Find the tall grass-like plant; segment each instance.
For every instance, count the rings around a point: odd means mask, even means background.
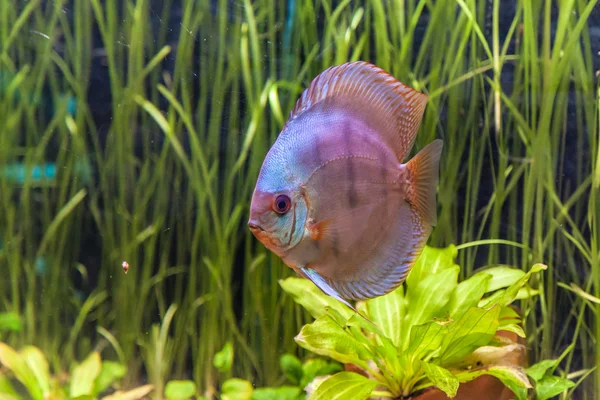
[[[600,386],[599,360],[600,308],[592,299],[600,297],[598,232],[600,172],[600,105],[588,19],[598,6],[597,0],[517,0],[512,8],[499,0],[304,1],[268,0],[155,2],[148,0],[67,1],[11,0],[0,2],[0,266],[0,311],[12,311],[24,321],[22,333],[7,333],[5,338],[16,348],[32,343],[44,350],[56,371],[85,356],[98,341],[120,343],[114,355],[128,364],[129,382],[138,381],[150,370],[153,380],[165,382],[172,377],[189,377],[209,392],[232,375],[248,378],[259,385],[278,383],[280,354],[296,351],[293,337],[309,316],[281,292],[278,281],[291,273],[248,234],[245,224],[250,195],[263,158],[302,90],[322,70],[334,64],[360,59],[374,62],[405,83],[430,95],[415,153],[436,136],[445,139],[438,196],[439,222],[430,242],[439,245],[460,242],[458,260],[468,278],[478,266],[505,264],[527,267],[541,261],[553,271],[539,278],[540,295],[522,303],[532,360],[555,358],[569,346],[573,349],[556,369],[565,376],[584,381],[575,390],[591,399]],[[92,64],[105,63],[111,98],[111,120],[96,127],[89,89]],[[174,361],[169,371],[155,368],[156,359],[142,349],[159,338],[151,326],[168,318],[166,358]],[[81,233],[97,229],[101,250],[99,268],[77,264],[82,252]],[[230,371],[219,374],[212,363],[215,353],[230,341],[239,355]],[[56,162],[56,177],[40,180],[33,171],[45,162]],[[87,181],[79,172],[88,161],[95,171]],[[21,181],[10,177],[15,164],[24,166]],[[124,260],[131,266],[126,276],[120,266]],[[88,274],[94,278],[95,287],[86,287]],[[77,99],[74,111],[67,96]]]
[[[62,14],[63,1],[41,7],[39,1],[21,2],[2,2],[0,9],[2,15],[0,25],[0,168],[0,201],[2,205],[0,212],[0,303],[2,308],[20,315],[26,327],[22,334],[11,335],[11,339],[18,344],[35,343],[53,355],[51,362],[60,363],[60,348],[67,339],[69,332],[64,325],[72,325],[78,314],[85,314],[82,300],[78,298],[69,282],[77,275],[86,279],[86,267],[74,264],[74,256],[79,252],[81,231],[85,223],[84,205],[88,195],[84,180],[77,174],[79,161],[86,159],[85,132],[77,130],[78,122],[82,120],[83,112],[71,115],[63,98],[69,91],[68,77],[55,68],[53,60],[56,54],[54,46],[60,38],[60,30],[66,22]],[[33,170],[48,158],[60,166],[54,177],[38,176]],[[90,37],[90,31],[78,31],[84,37]],[[80,66],[84,69],[89,60],[83,60]],[[85,50],[78,55],[86,59]],[[80,74],[77,79],[88,79]]]

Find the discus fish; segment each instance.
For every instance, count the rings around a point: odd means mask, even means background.
[[[436,197],[442,141],[434,140],[407,163],[403,163],[413,146],[421,121],[428,97],[405,85],[377,66],[366,62],[352,62],[329,68],[316,77],[298,100],[281,132],[264,160],[251,201],[249,227],[255,237],[300,275],[309,279],[326,294],[353,308],[347,300],[363,300],[387,294],[402,284],[422,250],[436,222]]]

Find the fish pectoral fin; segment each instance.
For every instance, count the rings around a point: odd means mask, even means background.
[[[308,225],[307,229],[310,237],[314,240],[318,241],[322,240],[327,237],[326,235],[331,233],[328,227],[332,220],[330,219],[326,219],[319,222],[313,222]]]
[[[336,247],[341,253],[345,253],[350,249],[361,239],[363,232],[363,227],[367,225],[370,217],[375,209],[380,205],[381,201],[377,201],[369,204],[346,210],[345,212],[334,215],[321,221],[311,223],[308,227],[308,231],[312,239],[324,242],[332,247]]]
[[[325,279],[313,269],[306,267],[301,267],[300,269],[306,277],[310,280],[322,291],[327,295],[336,299],[357,313],[357,310],[346,300],[331,286],[327,283]]]

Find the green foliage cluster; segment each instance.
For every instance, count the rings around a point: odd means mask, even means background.
[[[535,387],[538,399],[551,397],[575,385],[570,380],[545,374],[548,369],[556,367],[557,361],[549,360],[525,370],[522,365],[511,365],[505,358],[520,345],[495,336],[498,331],[510,331],[526,337],[520,326],[521,318],[509,305],[516,299],[524,299],[536,294],[527,283],[534,274],[545,269],[544,265],[536,264],[528,272],[504,267],[487,268],[458,284],[459,266],[455,264],[456,248],[452,246],[445,249],[426,248],[409,275],[405,285],[387,295],[364,302],[358,309],[370,322],[319,291],[311,282],[297,278],[289,278],[281,283],[284,290],[311,313],[315,321],[303,327],[295,340],[299,345],[312,352],[349,364],[353,364],[368,372],[368,377],[350,372],[340,372],[321,382],[310,399],[341,399],[350,397],[357,400],[370,398],[375,388],[386,390],[377,392],[380,397],[398,398],[413,395],[423,389],[435,386],[442,390],[450,397],[454,397],[460,384],[486,374],[497,377],[521,399],[527,399],[527,390]]]
[[[331,374],[340,372],[344,368],[339,363],[321,358],[317,358],[311,357],[302,362],[295,356],[291,354],[284,354],[280,359],[280,365],[282,373],[289,383],[275,387],[254,388],[251,382],[237,378],[232,378],[225,381],[221,388],[220,398],[224,400],[301,400],[306,399],[306,395],[305,388],[311,384],[314,380]]]
[[[21,328],[0,332],[1,339],[17,349],[33,343],[43,351],[54,370],[61,370],[88,355],[99,342],[109,357],[127,366],[126,384],[135,385],[145,371],[157,389],[173,378],[191,378],[200,389],[212,391],[234,375],[262,386],[279,384],[279,354],[295,350],[293,338],[309,315],[282,293],[277,282],[290,274],[247,233],[244,222],[251,191],[264,156],[299,94],[315,75],[333,64],[360,59],[371,60],[405,83],[430,95],[415,151],[438,136],[445,140],[439,191],[439,220],[431,244],[461,243],[458,256],[462,277],[472,276],[485,245],[488,265],[506,264],[525,267],[544,261],[554,272],[532,277],[539,294],[522,300],[523,320],[532,360],[546,360],[566,353],[560,368],[579,382],[581,398],[594,399],[600,388],[600,301],[600,196],[600,91],[595,76],[588,18],[598,6],[598,0],[517,0],[507,32],[499,26],[506,9],[502,0],[300,1],[289,11],[287,0],[217,0],[214,9],[209,1],[184,1],[181,16],[173,16],[174,1],[127,0],[81,1],[0,0],[0,234],[0,310]],[[110,77],[111,126],[97,126],[92,117],[92,60],[101,59]],[[83,247],[81,232],[97,229],[102,239],[96,288],[82,296],[75,290],[73,275],[86,286],[90,266],[75,262]],[[227,373],[213,366],[214,355],[229,341],[241,355]],[[58,166],[54,180],[34,179],[33,168],[45,162],[50,154]],[[3,172],[16,162],[25,165],[24,181],[17,184]],[[236,253],[246,260],[242,279],[234,271]],[[92,43],[94,26],[100,30],[101,52]],[[52,114],[44,113],[46,91],[54,105]],[[175,17],[181,30],[172,33],[167,22]],[[242,297],[239,321],[234,312],[234,301]],[[124,259],[132,266],[126,276],[120,268]],[[80,172],[93,167],[94,174],[84,180]],[[491,192],[481,192],[481,181],[490,182]],[[165,298],[165,287],[174,288],[171,299]],[[76,110],[70,108],[69,95],[77,100]],[[163,69],[167,61],[173,65],[171,74]],[[575,361],[573,349],[579,349],[580,364]],[[588,157],[573,153],[586,148]]]
[[[305,390],[310,394],[310,399],[367,399],[373,396],[392,398],[409,397],[426,388],[437,387],[451,397],[456,395],[460,384],[487,374],[497,377],[521,399],[527,399],[528,389],[535,391],[537,400],[548,399],[576,385],[570,380],[552,374],[562,359],[542,361],[528,368],[506,360],[515,351],[523,351],[522,345],[496,336],[498,331],[510,331],[524,338],[520,317],[511,306],[512,301],[539,295],[528,283],[533,275],[545,269],[544,265],[536,264],[528,272],[504,267],[488,268],[459,283],[459,266],[455,264],[456,248],[452,246],[445,249],[426,248],[403,286],[387,295],[359,303],[360,315],[323,293],[307,279],[288,278],[280,283],[284,290],[314,317],[315,321],[304,326],[295,339],[300,346],[315,354],[333,359],[310,358],[303,363],[293,354],[284,354],[280,360],[281,372],[290,384],[277,387],[255,388],[251,382],[237,378],[226,379],[220,387],[219,399],[228,400],[298,400],[306,398]],[[101,361],[99,352],[92,352],[83,362],[74,364],[63,385],[56,378],[51,379],[48,362],[37,347],[27,346],[18,353],[4,343],[0,343],[0,362],[26,389],[33,399],[95,399],[126,375],[126,365],[110,361]],[[165,386],[146,385],[126,391],[118,390],[101,398],[109,400],[140,399],[154,390],[168,399],[203,399],[193,381],[169,381]],[[229,341],[214,355],[213,366],[222,374],[229,372],[234,364],[234,347]],[[14,390],[7,375],[0,374],[0,394],[11,400],[23,398]],[[367,376],[345,371],[340,363],[353,365],[366,372]]]
[[[0,364],[10,371],[23,386],[27,393],[18,393],[8,376],[4,374],[0,374],[0,393],[3,399],[12,400],[19,400],[25,398],[30,398],[34,400],[55,400],[72,399],[87,400],[96,399],[103,392],[126,374],[126,367],[118,363],[109,361],[102,361],[98,352],[93,352],[84,360],[80,363],[75,364],[66,382],[61,382],[60,377],[52,377],[47,359],[36,346],[27,346],[18,352],[6,344],[0,341]],[[147,385],[128,391],[118,391],[111,395],[102,397],[107,400],[124,400],[141,398],[152,390],[152,385]]]
[[[172,380],[166,383],[163,391],[149,383],[126,391],[119,388],[123,385],[121,381],[127,372],[126,366],[117,362],[101,360],[100,353],[93,351],[82,363],[74,363],[70,373],[62,373],[51,375],[48,362],[40,349],[34,346],[27,346],[18,352],[5,343],[0,342],[0,364],[7,372],[0,371],[0,398],[4,400],[21,400],[27,398],[35,400],[91,400],[100,398],[104,400],[134,400],[147,398],[152,393],[155,397],[170,400],[181,400],[186,399],[205,400],[209,398],[199,394],[196,384],[190,380]],[[343,369],[339,363],[321,358],[309,358],[303,363],[293,354],[285,354],[280,359],[281,371],[290,384],[277,387],[255,388],[250,381],[232,377],[222,383],[218,397],[223,400],[300,400],[306,398],[304,388],[316,378],[338,372]],[[227,343],[214,357],[213,364],[222,374],[231,370],[234,358],[232,343]],[[21,384],[26,393],[17,391],[16,381]]]

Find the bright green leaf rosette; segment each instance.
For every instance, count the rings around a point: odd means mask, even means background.
[[[389,294],[357,304],[357,309],[377,326],[370,323],[334,299],[324,294],[307,279],[289,278],[280,282],[283,289],[315,318],[313,322],[304,326],[295,339],[298,344],[309,351],[358,368],[364,375],[343,371],[331,375],[310,387],[310,399],[339,399],[351,393],[354,400],[367,399],[372,396],[393,397],[408,396],[430,387],[436,387],[451,397],[455,396],[460,384],[487,374],[498,378],[521,399],[526,399],[529,390],[535,390],[539,398],[555,394],[572,386],[573,382],[547,373],[554,364],[539,372],[539,368],[532,373],[518,365],[503,362],[504,358],[521,345],[497,337],[498,331],[509,331],[525,338],[519,314],[510,306],[513,301],[537,295],[537,291],[527,285],[531,276],[545,269],[546,265],[536,264],[528,272],[503,266],[488,268],[459,283],[458,279],[460,268],[455,262],[457,251],[455,246],[442,249],[426,247],[403,285]]]

